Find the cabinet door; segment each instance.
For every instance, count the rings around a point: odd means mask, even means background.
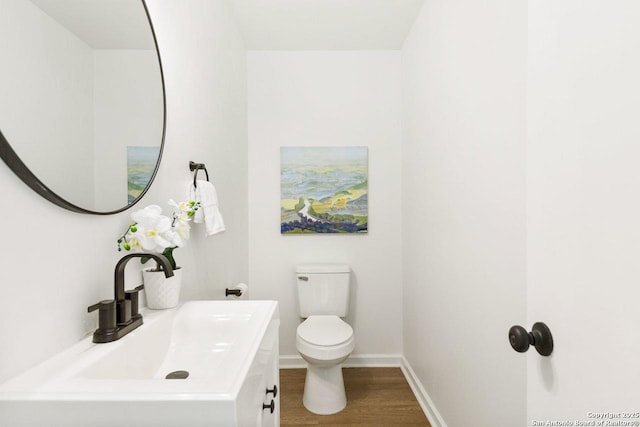
[[[273,400],[274,410],[272,414],[270,409],[264,409],[262,416],[262,427],[280,427],[280,394],[279,371],[279,344],[277,334],[272,349],[269,354],[269,356],[265,370],[266,389],[268,390],[265,397],[265,404],[269,406]]]

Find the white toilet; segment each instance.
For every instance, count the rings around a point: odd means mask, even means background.
[[[311,412],[322,415],[335,414],[346,407],[346,398],[341,365],[354,349],[354,339],[352,327],[341,319],[349,313],[350,269],[349,265],[333,264],[309,264],[296,266],[297,285],[300,316],[306,319],[297,327],[296,348],[308,364],[303,399],[304,406]]]

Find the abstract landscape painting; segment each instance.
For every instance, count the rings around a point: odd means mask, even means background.
[[[141,193],[145,189],[151,178],[157,163],[160,150],[160,146],[127,146],[127,173],[128,195],[128,203],[131,204]]]
[[[354,147],[281,147],[281,234],[320,233],[367,233],[368,227],[368,147],[356,146]]]

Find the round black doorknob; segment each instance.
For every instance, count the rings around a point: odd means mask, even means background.
[[[527,332],[522,326],[514,326],[509,329],[509,342],[514,350],[522,353],[527,351],[532,344],[538,353],[543,356],[549,356],[553,350],[553,337],[547,325],[542,322],[538,322],[533,325],[531,332]]]
[[[512,326],[509,331],[509,340],[511,345],[514,350],[521,353],[526,352],[529,348],[530,344],[530,339],[529,334],[526,329],[521,326]]]

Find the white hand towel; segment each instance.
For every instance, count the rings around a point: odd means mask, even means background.
[[[218,199],[216,190],[213,184],[207,181],[198,180],[196,189],[191,182],[188,188],[187,195],[188,199],[201,203],[200,208],[195,212],[194,219],[194,223],[205,223],[206,235],[213,235],[225,231],[225,226],[224,221],[218,207]]]

